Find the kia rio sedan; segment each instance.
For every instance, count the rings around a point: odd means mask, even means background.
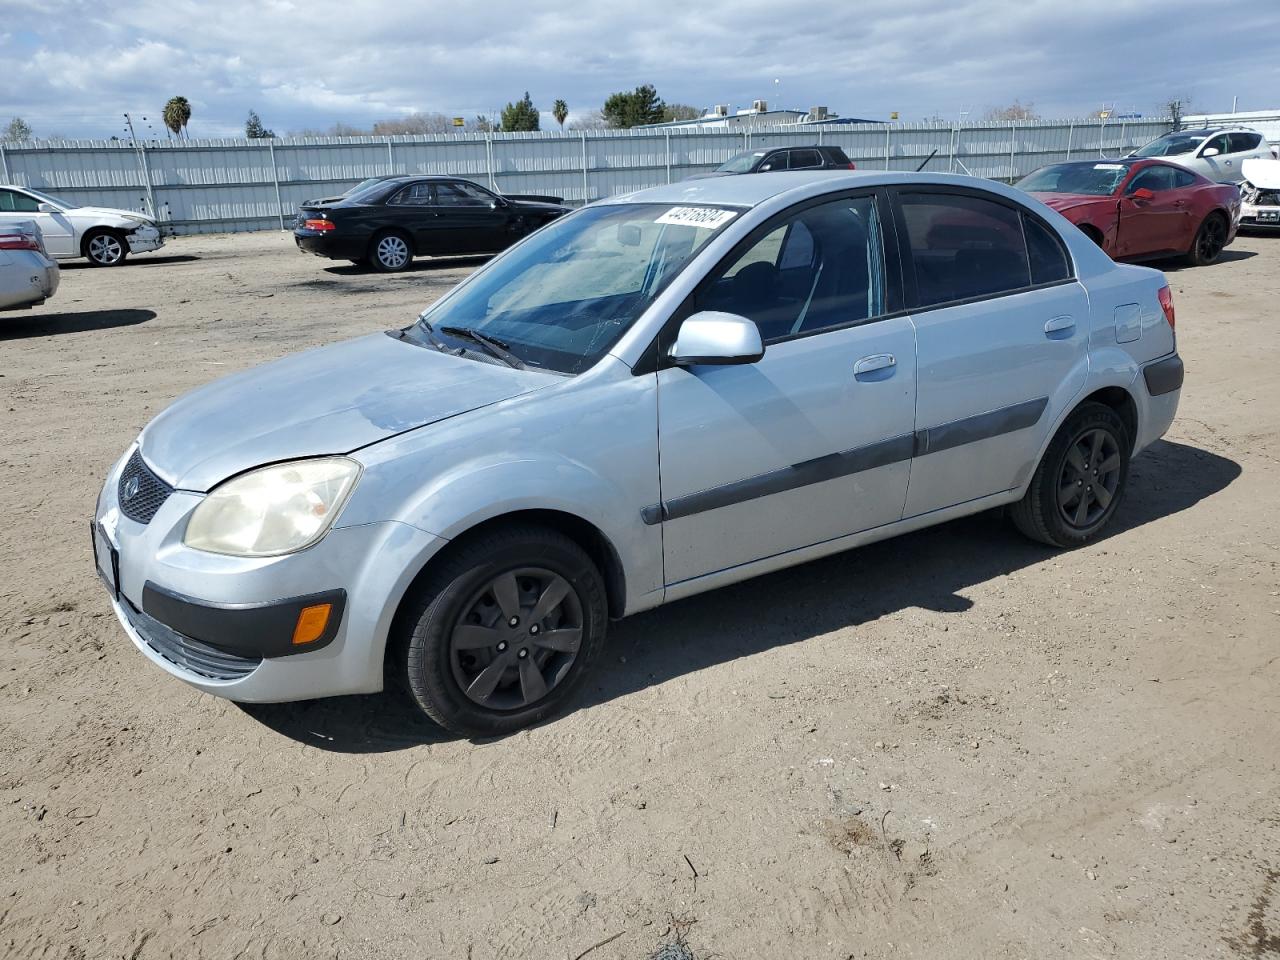
[[[429,716],[460,735],[491,735],[526,726],[565,706],[602,653],[608,621],[770,571],[1004,504],[1021,530],[1046,544],[1069,548],[1098,538],[1121,505],[1131,458],[1167,431],[1182,385],[1170,291],[1159,271],[1115,263],[1067,220],[1017,189],[976,179],[926,174],[837,172],[748,175],[658,187],[593,204],[545,226],[472,275],[406,327],[316,349],[225,378],[183,397],[153,420],[108,474],[91,527],[96,563],[122,626],[144,657],[192,686],[239,701],[281,701],[372,692],[398,677]]]

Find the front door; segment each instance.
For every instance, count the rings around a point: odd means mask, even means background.
[[[902,188],[899,212],[905,271],[917,340],[916,454],[912,466],[904,516],[919,515],[1014,488],[1027,477],[1052,424],[1046,411],[1059,408],[1085,384],[1090,307],[1084,289],[1074,279],[1065,246],[1049,226],[1018,207],[954,188]]]
[[[666,582],[670,585],[898,520],[902,513],[911,453],[916,385],[914,331],[899,309],[900,290],[887,286],[879,202],[866,193],[813,205],[765,224],[719,264],[677,316],[712,309],[750,317],[760,329],[766,352],[757,363],[738,366],[667,367],[658,372],[661,502],[648,511],[649,522],[662,522]]]
[[[66,214],[61,209],[51,213],[39,211],[40,199],[19,190],[0,187],[0,224],[21,221],[35,222],[41,231],[47,253],[52,257],[67,257],[76,255],[74,229]]]
[[[442,254],[465,254],[497,252],[506,248],[512,242],[510,209],[488,193],[465,181],[439,181],[434,184],[436,194],[433,209],[436,219],[434,227],[436,249],[431,252]]]
[[[1176,189],[1181,171],[1171,166],[1153,165],[1138,171],[1126,186],[1120,202],[1117,257],[1133,257],[1173,251],[1185,251],[1190,247],[1191,208],[1183,192]],[[1133,196],[1137,189],[1148,189],[1154,194],[1149,200]]]

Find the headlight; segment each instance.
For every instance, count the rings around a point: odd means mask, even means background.
[[[298,551],[318,541],[335,521],[360,476],[361,465],[343,456],[284,463],[261,468],[235,478],[214,489],[193,511],[184,538],[185,545],[205,551],[244,557],[274,556]]]

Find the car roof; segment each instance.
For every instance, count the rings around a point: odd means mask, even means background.
[[[1026,194],[985,178],[945,174],[918,173],[907,171],[884,171],[815,170],[760,173],[682,181],[601,199],[598,204],[646,203],[699,204],[744,207],[755,207],[784,194],[795,193],[797,198],[845,189],[854,189],[882,185],[911,184],[976,187],[997,194],[1014,198],[1025,198]]]

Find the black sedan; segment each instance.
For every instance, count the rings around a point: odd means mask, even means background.
[[[569,211],[559,203],[497,195],[468,180],[444,176],[391,178],[338,200],[303,205],[293,232],[299,249],[324,257],[365,263],[383,272],[404,271],[415,256],[443,256],[497,253],[544,224]]]

